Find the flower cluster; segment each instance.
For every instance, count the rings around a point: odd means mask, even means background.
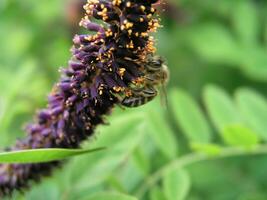
[[[40,111],[37,115],[36,122],[27,126],[26,130],[28,134],[26,139],[18,141],[15,146],[8,150],[17,150],[43,148],[78,148],[82,141],[93,135],[95,127],[103,122],[103,116],[109,114],[111,110],[116,104],[120,104],[121,98],[127,97],[131,96],[131,89],[133,85],[141,84],[144,80],[145,68],[144,68],[147,57],[153,55],[155,50],[153,37],[148,34],[154,31],[159,27],[159,22],[153,16],[156,11],[153,5],[158,0],[89,0],[85,6],[86,14],[80,24],[88,30],[94,32],[93,34],[78,35],[74,37],[74,46],[72,49],[73,56],[69,63],[69,67],[61,70],[62,76],[58,84],[55,85],[48,99],[48,105],[46,109]],[[30,182],[37,181],[43,176],[49,174],[54,167],[60,164],[59,162],[51,162],[42,164],[4,164],[0,165],[0,196],[10,195],[14,190],[20,190],[29,186]]]

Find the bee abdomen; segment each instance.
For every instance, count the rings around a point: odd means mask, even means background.
[[[120,103],[124,106],[129,107],[138,107],[143,105],[147,103],[153,99],[155,97],[141,97],[137,98],[126,98]]]
[[[147,103],[155,98],[157,94],[156,90],[154,93],[150,93],[149,96],[147,92],[146,95],[142,94],[141,94],[138,96],[127,97],[123,99],[121,103],[123,106],[130,107],[138,107],[143,105]]]

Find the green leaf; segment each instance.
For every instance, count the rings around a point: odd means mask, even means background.
[[[65,159],[70,157],[91,153],[105,149],[106,148],[96,148],[94,149],[88,149],[84,150],[80,149],[40,149],[24,150],[20,151],[6,152],[0,153],[0,163],[37,163],[48,162]]]
[[[147,118],[147,122],[148,133],[149,133],[151,138],[152,138],[159,149],[167,158],[172,159],[176,157],[178,149],[177,150],[178,145],[176,141],[176,139],[172,130],[167,123],[163,115],[164,114],[160,112],[156,112],[156,111],[152,109],[148,111]]]
[[[124,162],[122,167],[118,168],[117,172],[120,180],[122,184],[125,187],[126,191],[134,191],[140,184],[148,175],[146,175],[138,168],[136,166],[131,159],[129,162]]]
[[[164,196],[163,189],[157,186],[155,187],[153,187],[149,194],[150,200],[166,200],[166,197]]]
[[[132,157],[133,161],[136,166],[144,175],[148,175],[150,170],[150,164],[149,160],[145,154],[143,150],[144,149],[138,148],[137,148],[133,154]]]
[[[179,123],[183,131],[186,135],[190,141],[197,142],[201,142],[206,143],[210,142],[211,138],[211,130],[209,125],[203,113],[195,101],[181,89],[177,89],[179,90],[173,90],[171,94],[171,99],[172,109],[176,119],[177,123]]]
[[[248,148],[250,148],[258,144],[259,143],[259,139],[256,133],[254,132],[250,129],[241,125],[229,125],[224,128],[222,135],[225,142],[230,145],[237,146],[242,146]]]
[[[90,197],[81,199],[82,200],[138,200],[138,199],[132,196],[130,196],[123,194],[115,193],[107,192],[105,193],[97,194]]]
[[[40,185],[34,186],[32,190],[31,191],[26,193],[26,200],[37,200],[35,199],[42,200],[56,200],[60,199],[60,191],[58,186],[55,181],[51,180],[47,180]]]
[[[202,24],[198,26],[194,26],[194,27],[187,35],[189,41],[188,44],[192,46],[193,50],[195,50],[199,55],[205,59],[210,62],[222,63],[233,64],[238,64],[240,61],[240,48],[234,38],[228,30],[224,27],[218,23],[211,23],[209,24]]]
[[[106,181],[105,181],[107,186],[112,189],[119,192],[124,193],[128,190],[125,189],[125,187],[118,178],[119,177],[114,176],[117,174],[112,174],[114,175],[109,175],[111,176],[107,177]]]
[[[163,182],[163,187],[165,195],[166,196],[168,200],[182,200],[186,199],[190,189],[190,178],[187,172],[183,169],[173,169],[175,170],[171,170],[167,171],[164,177]]]
[[[208,111],[210,117],[212,121],[219,133],[221,133],[225,126],[226,126],[230,124],[240,123],[241,119],[239,113],[229,95],[222,89],[216,86],[210,85],[211,86],[207,86],[204,90],[204,101]]]
[[[258,10],[253,2],[246,0],[242,1],[237,1],[235,6],[234,8],[234,12],[232,12],[233,16],[233,24],[236,31],[238,35],[238,39],[240,39],[243,44],[248,45],[255,45],[257,41],[259,32],[260,25],[259,22],[260,22],[258,14]]]
[[[251,89],[248,89],[245,88],[237,90],[236,95],[235,95],[238,106],[248,126],[252,128],[262,139],[267,140],[267,122],[266,124],[267,118],[267,103],[264,97],[255,91]]]
[[[215,156],[220,154],[222,149],[222,147],[216,144],[211,144],[195,143],[191,143],[190,145],[193,150],[197,152],[203,153],[211,156]]]
[[[243,71],[249,78],[261,81],[266,81],[267,79],[267,61],[266,52],[265,48],[264,48],[260,46],[254,46],[256,47],[251,47],[243,48],[242,53],[243,53],[242,58],[242,62],[240,63]]]

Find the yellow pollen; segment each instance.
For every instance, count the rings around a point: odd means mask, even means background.
[[[113,87],[113,90],[116,92],[120,92],[124,90],[124,88],[122,87],[117,86]]]
[[[129,7],[131,7],[131,2],[127,2],[126,6]]]
[[[148,35],[148,33],[144,32],[142,33],[141,34],[142,37],[147,37]]]
[[[107,37],[114,35],[112,34],[114,33],[110,30],[112,29],[108,29],[105,33]]]
[[[129,44],[126,45],[126,48],[133,49],[134,47],[133,41],[131,40]]]
[[[140,5],[140,9],[143,11],[147,10],[146,9],[146,7],[142,5],[141,7]]]
[[[128,34],[131,35],[132,34],[132,30],[130,30],[132,29],[128,30]]]
[[[132,27],[133,27],[133,23],[127,22],[126,25],[127,30],[128,29]]]
[[[123,25],[121,25],[121,30],[124,30],[125,28],[125,26]]]
[[[120,68],[118,72],[121,78],[124,76],[126,69],[124,68]]]
[[[152,18],[152,14],[148,14],[147,17],[148,19]]]
[[[135,84],[137,86],[142,86],[140,85],[144,84],[145,80],[144,77],[140,77],[138,78],[133,81],[132,80],[133,84]]]
[[[113,0],[112,4],[116,6],[121,6],[119,5],[123,2],[120,0]]]
[[[125,96],[128,97],[132,96],[133,94],[131,90],[129,88],[126,92],[125,90]]]

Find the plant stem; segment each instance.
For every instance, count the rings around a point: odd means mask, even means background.
[[[215,156],[211,156],[206,154],[200,153],[191,153],[176,159],[162,167],[157,171],[147,178],[137,191],[137,195],[138,199],[142,199],[142,198],[150,188],[154,186],[159,180],[161,180],[164,175],[167,171],[181,168],[186,167],[192,164],[203,161],[214,160],[238,156],[245,156],[254,155],[267,154],[267,145],[261,145],[250,151],[243,149],[245,148],[237,147],[229,147],[223,148],[219,154]]]

